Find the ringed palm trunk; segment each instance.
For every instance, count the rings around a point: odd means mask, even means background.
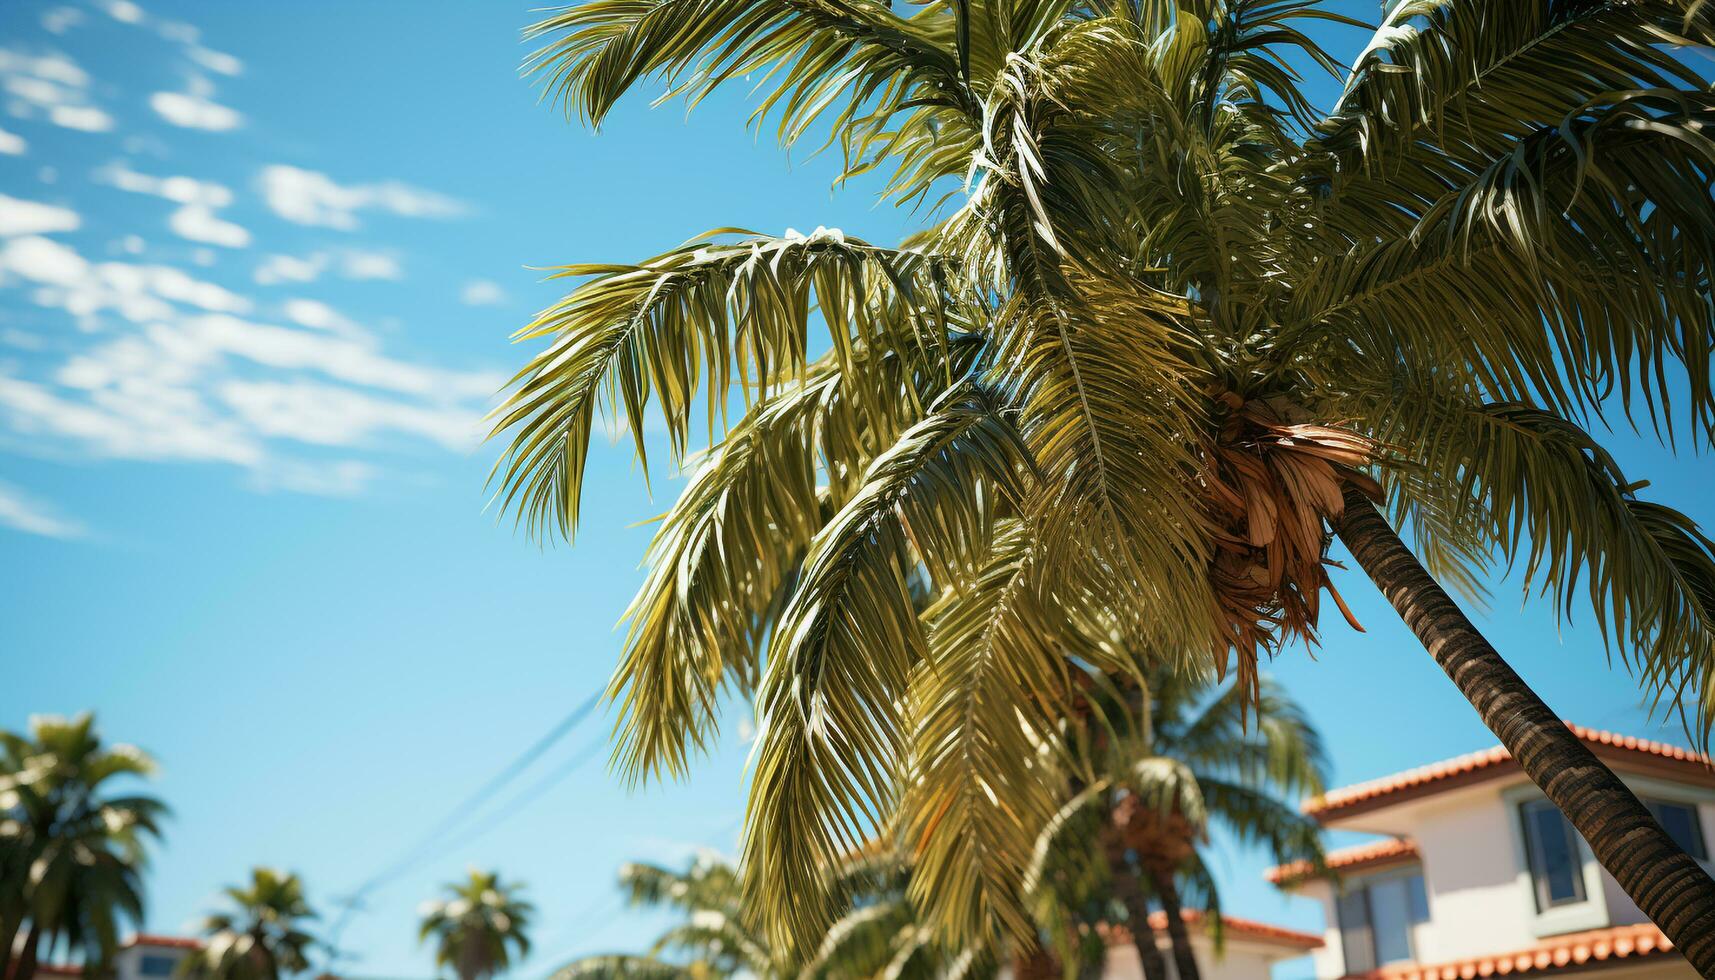
[[[1200,980],[1200,971],[1183,916],[1182,904],[1172,872],[1162,873],[1152,870],[1150,874],[1151,883],[1162,904],[1166,920],[1166,928],[1170,939],[1178,980]]]
[[[1108,853],[1110,875],[1115,895],[1126,910],[1129,928],[1145,980],[1168,980],[1167,966],[1149,921],[1149,909],[1137,875],[1126,862],[1123,847],[1109,846]]]
[[[1715,882],[1670,838],[1626,785],[1583,744],[1499,655],[1415,557],[1371,502],[1350,484],[1344,489],[1345,509],[1335,529],[1356,560],[1522,768],[1587,841],[1598,861],[1703,976],[1715,976]]]

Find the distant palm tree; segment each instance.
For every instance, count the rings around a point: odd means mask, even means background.
[[[754,696],[761,716],[744,850],[747,887],[772,936],[813,943],[838,908],[821,889],[823,868],[896,813],[914,830],[913,892],[954,943],[994,927],[1027,930],[1017,891],[1035,827],[1055,811],[1066,775],[1029,752],[1063,721],[1069,648],[1117,674],[1188,652],[1251,683],[1263,657],[1316,631],[1336,535],[1504,746],[1590,844],[1598,860],[1698,969],[1715,976],[1715,883],[1511,669],[1446,593],[1510,562],[1565,610],[1588,594],[1598,626],[1664,706],[1702,706],[1691,727],[1707,742],[1715,687],[1715,544],[1683,513],[1649,498],[1587,429],[1647,419],[1664,442],[1714,443],[1715,101],[1704,67],[1715,38],[1715,5],[1701,0],[1406,0],[1345,60],[1312,40],[1330,23],[1356,23],[1310,0],[979,0],[895,4],[876,0],[587,0],[543,18],[534,68],[568,109],[597,124],[633,89],[663,84],[696,102],[726,83],[758,78],[781,139],[839,146],[846,178],[879,173],[887,199],[952,204],[896,247],[824,230],[776,237],[722,230],[634,263],[565,266],[581,283],[519,334],[543,343],[496,417],[511,443],[498,468],[500,495],[534,529],[574,530],[596,412],[612,408],[645,453],[645,415],[659,409],[672,457],[682,462],[696,432],[744,399],[745,411],[699,464],[658,531],[613,688],[621,705],[619,763],[633,777],[679,772],[710,737],[725,686]],[[962,642],[937,645],[910,587],[923,569]],[[1079,624],[1097,614],[1119,618],[1136,639],[1109,657]],[[1341,84],[1331,104],[1317,107],[1299,84],[1304,66],[1321,66]]]
[[[1328,763],[1320,737],[1299,705],[1266,676],[1257,677],[1255,690],[1236,683],[1219,684],[1195,670],[1176,672],[1157,666],[1138,684],[1126,680],[1094,689],[1091,739],[1095,780],[1070,799],[1039,838],[1027,889],[1048,894],[1063,908],[1088,909],[1103,917],[1108,896],[1119,901],[1149,980],[1161,980],[1168,974],[1149,920],[1149,898],[1160,903],[1178,978],[1193,980],[1200,974],[1183,915],[1187,892],[1200,898],[1209,925],[1219,935],[1220,896],[1201,854],[1210,825],[1222,828],[1236,841],[1267,847],[1277,863],[1302,860],[1319,867],[1323,859],[1319,825],[1294,806],[1298,799],[1323,791]],[[1072,945],[1069,927],[1080,924],[1074,915],[1053,934],[1062,951]],[[1133,727],[1109,730],[1108,723],[1129,717],[1139,719]]]
[[[308,951],[317,941],[302,928],[304,922],[317,917],[304,898],[302,884],[297,875],[266,867],[255,867],[248,884],[223,889],[231,910],[211,914],[204,919],[202,927],[208,938],[204,947],[179,963],[180,974],[196,980],[278,980],[282,976],[309,969]]]
[[[618,880],[630,905],[668,909],[681,913],[684,918],[661,935],[645,954],[601,954],[580,959],[554,972],[549,980],[715,980],[744,975],[772,980],[797,974],[787,957],[778,956],[763,939],[746,925],[741,908],[742,891],[733,867],[710,855],[697,857],[683,873],[647,863],[629,863],[621,867]]]
[[[529,952],[528,930],[535,907],[518,896],[522,884],[501,884],[498,873],[471,870],[466,880],[445,886],[451,898],[427,903],[422,912],[419,941],[436,938],[436,964],[452,968],[461,980],[479,980],[505,972],[511,966],[511,946],[521,958]]]
[[[32,717],[28,736],[0,730],[0,953],[6,956],[5,980],[32,980],[42,954],[51,952],[61,942],[80,952],[89,969],[105,969],[118,945],[120,920],[142,922],[145,838],[159,835],[158,822],[167,810],[159,800],[145,795],[115,795],[113,783],[128,777],[150,777],[156,769],[148,755],[131,745],[102,745],[90,713],[72,719],[44,716]]]

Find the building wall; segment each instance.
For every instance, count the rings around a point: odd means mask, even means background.
[[[179,962],[190,953],[185,948],[137,944],[121,950],[114,958],[114,980],[172,980]]]
[[[1209,942],[1201,937],[1194,937],[1193,941],[1200,971],[1204,980],[1269,980],[1273,964],[1282,958],[1282,950],[1276,947],[1237,941],[1230,938],[1225,945],[1224,955],[1216,957]],[[1142,980],[1143,975],[1136,949],[1129,944],[1109,947],[1103,973],[1104,980]],[[1168,975],[1177,980],[1168,945],[1163,939],[1161,946],[1168,959]]]

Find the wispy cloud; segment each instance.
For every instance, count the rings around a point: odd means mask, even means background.
[[[260,285],[314,282],[331,269],[342,278],[350,280],[399,280],[405,276],[401,259],[391,253],[358,249],[344,249],[339,251],[323,250],[302,256],[278,255],[266,256],[253,271],[253,280]]]
[[[30,534],[63,539],[82,537],[88,532],[81,523],[57,515],[54,508],[25,494],[15,487],[0,482],[0,526]]]
[[[280,217],[298,224],[350,230],[358,227],[357,212],[376,211],[412,218],[441,218],[457,216],[466,210],[463,204],[447,196],[396,181],[343,185],[323,173],[285,165],[270,165],[261,172],[260,185],[266,203]]]
[[[473,280],[465,283],[460,292],[460,300],[463,304],[471,306],[496,305],[503,304],[507,298],[506,293],[500,285],[490,280]]]
[[[23,235],[35,235],[76,230],[80,225],[80,215],[68,208],[15,198],[0,193],[0,237]]]
[[[157,177],[132,170],[121,161],[97,170],[95,180],[130,192],[156,196],[181,205],[169,218],[168,226],[176,234],[188,240],[232,248],[246,247],[252,242],[249,230],[216,215],[215,211],[233,203],[232,191],[223,185],[186,176]]]
[[[27,142],[22,136],[0,129],[0,155],[23,155],[27,149]]]
[[[164,121],[179,127],[213,131],[228,131],[243,125],[244,117],[239,111],[212,101],[213,85],[200,76],[192,76],[184,92],[156,92],[150,96],[149,105]]]
[[[6,95],[6,110],[11,116],[27,119],[41,119],[61,127],[88,132],[104,132],[114,128],[114,121],[108,113],[93,104],[89,94],[90,78],[87,72],[65,55],[56,53],[34,55],[15,48],[0,48],[0,91]]]

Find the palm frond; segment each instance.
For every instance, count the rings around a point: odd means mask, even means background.
[[[804,562],[797,589],[775,630],[758,696],[760,721],[745,838],[746,893],[775,946],[810,949],[832,918],[824,870],[860,847],[892,808],[907,735],[902,703],[911,669],[924,655],[924,640],[909,595],[907,577],[920,560],[938,583],[968,578],[988,551],[992,509],[1005,499],[1020,497],[1028,455],[991,393],[968,385],[948,392],[924,420],[905,432],[867,471],[862,488],[818,534]]]
[[[719,242],[730,230],[715,231],[636,266],[577,265],[560,268],[554,277],[592,277],[514,336],[517,341],[550,340],[515,379],[513,391],[493,413],[495,435],[511,431],[510,443],[494,470],[503,510],[513,510],[533,535],[555,530],[570,539],[577,524],[586,457],[599,406],[631,432],[639,461],[647,474],[646,415],[652,400],[658,403],[675,462],[683,460],[699,407],[712,430],[726,416],[728,395],[734,386],[761,397],[805,372],[813,312],[826,324],[842,368],[857,370],[854,348],[903,346],[883,342],[882,331],[904,328],[912,332],[906,343],[931,343],[944,336],[935,259],[920,253],[879,248],[820,228],[812,235]]]

